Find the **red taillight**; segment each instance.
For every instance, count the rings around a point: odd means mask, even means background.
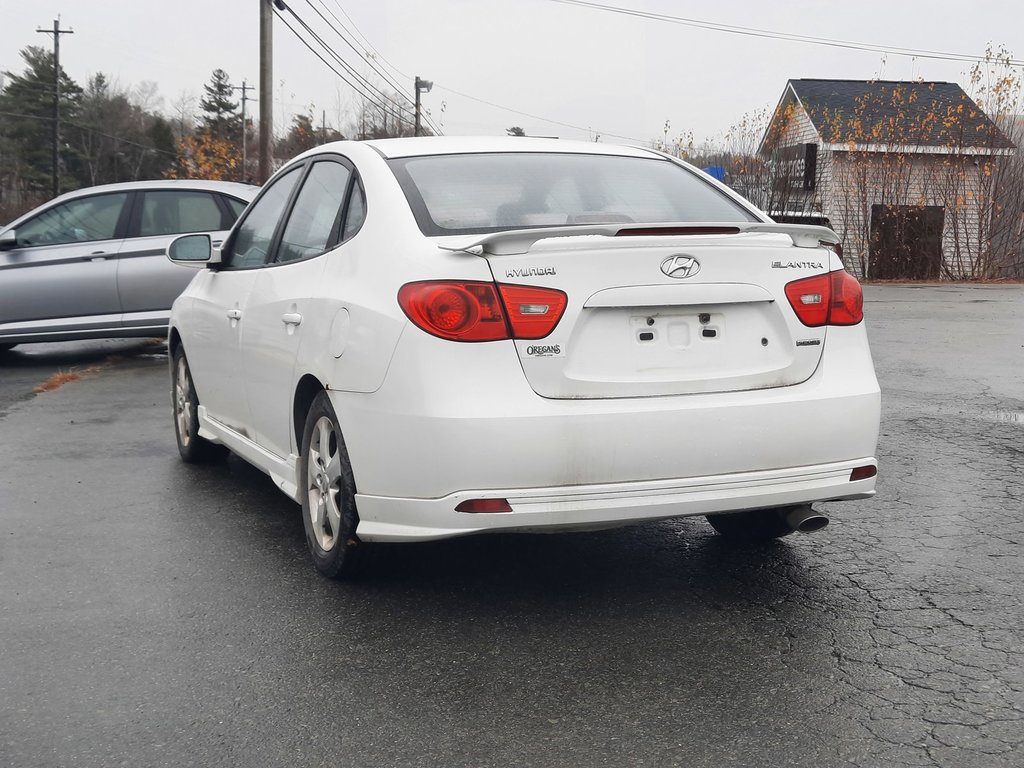
[[[398,298],[400,305],[412,322],[427,332],[445,339],[460,341],[486,341],[509,338],[509,333],[505,316],[493,283],[477,282],[434,281],[405,284],[399,291]]]
[[[849,480],[853,482],[877,476],[877,467],[873,465],[866,465],[860,467],[854,468],[851,472]]]
[[[832,272],[832,288],[831,309],[828,322],[832,325],[848,326],[860,323],[863,319],[863,292],[861,286],[855,277],[843,270]]]
[[[827,274],[819,275],[795,281],[786,285],[785,290],[788,300],[801,322],[808,327],[817,327],[825,325],[847,326],[859,323],[863,318],[863,294],[859,281],[844,270],[838,270]]]
[[[507,339],[540,339],[550,334],[560,319],[567,303],[567,294],[555,289],[516,285],[497,285],[493,283],[461,281],[430,281],[405,284],[398,292],[398,302],[413,323],[428,333],[448,340],[474,342]]]

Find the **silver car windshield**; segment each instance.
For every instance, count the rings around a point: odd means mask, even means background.
[[[759,221],[756,217],[701,176],[665,159],[581,154],[531,153],[499,153],[425,156],[393,159],[388,162],[401,184],[421,230],[428,236],[482,233],[512,229],[605,223],[730,222]]]

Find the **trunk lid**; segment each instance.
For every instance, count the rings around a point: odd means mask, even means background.
[[[751,390],[790,386],[807,380],[819,366],[827,329],[805,327],[797,317],[785,296],[785,285],[794,280],[840,268],[838,256],[824,247],[796,247],[797,237],[759,232],[720,234],[646,236],[623,231],[616,237],[569,233],[532,239],[508,232],[476,247],[488,261],[495,282],[556,288],[568,294],[568,305],[553,332],[543,339],[514,341],[529,385],[542,397],[575,399],[645,397]]]

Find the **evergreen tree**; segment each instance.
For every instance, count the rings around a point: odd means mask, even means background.
[[[238,112],[239,104],[233,100],[233,91],[228,74],[221,69],[216,69],[212,74],[210,82],[204,86],[205,95],[200,102],[200,107],[203,113],[201,120],[200,131],[205,131],[214,139],[237,143],[241,141],[241,118]]]
[[[52,136],[54,61],[52,53],[33,45],[20,52],[27,66],[23,74],[4,73],[8,81],[0,96],[0,192],[7,202],[38,201],[49,196],[52,173]],[[67,138],[67,127],[74,123],[78,115],[83,90],[60,69],[62,140]],[[63,178],[66,170],[62,168],[62,189],[74,188],[77,184],[71,179]],[[62,148],[62,164],[74,164],[73,154]]]

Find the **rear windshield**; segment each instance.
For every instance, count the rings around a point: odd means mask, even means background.
[[[421,230],[428,236],[484,233],[511,229],[606,223],[743,222],[760,220],[701,177],[666,159],[580,154],[528,153],[504,153],[424,156],[388,160],[402,186]]]

